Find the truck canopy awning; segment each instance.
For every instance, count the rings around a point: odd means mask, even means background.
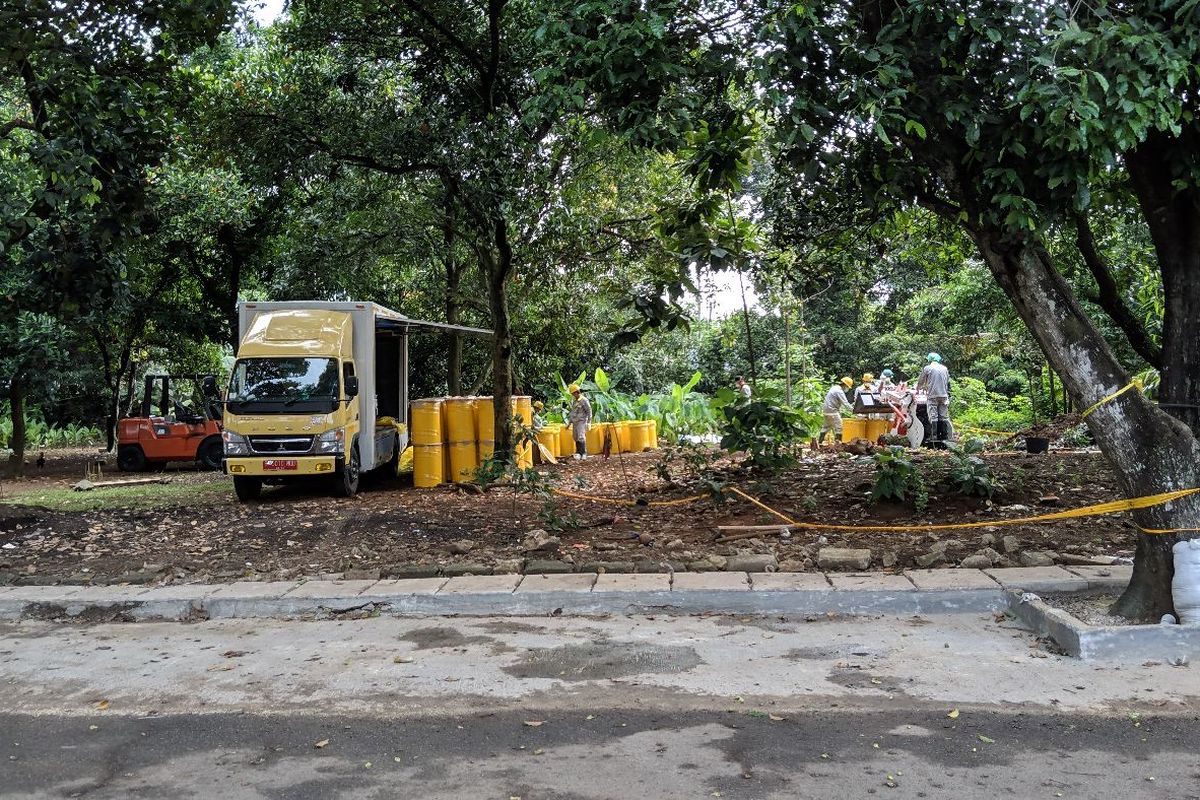
[[[390,330],[407,333],[411,330],[434,333],[456,333],[475,336],[490,337],[494,335],[492,330],[404,318],[376,317],[376,330],[386,331]]]

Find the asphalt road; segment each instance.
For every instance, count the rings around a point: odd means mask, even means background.
[[[3,716],[3,796],[17,798],[291,798],[295,800],[411,797],[588,800],[604,798],[817,798],[882,796],[906,798],[1200,798],[1200,726],[1186,718],[1125,718],[973,711],[950,720],[943,712],[826,710],[771,717],[762,712],[734,709],[726,712],[584,711],[534,715],[514,711],[442,718],[390,719],[304,715],[186,715],[155,718],[46,718]]]
[[[471,798],[585,800],[728,798],[1200,798],[1200,676],[1191,666],[1086,664],[1054,654],[1011,622],[982,614],[931,618],[800,619],[725,617],[375,619],[310,622],[260,620],[86,625],[39,622],[0,625],[0,798]]]

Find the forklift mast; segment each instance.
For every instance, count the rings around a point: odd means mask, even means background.
[[[196,413],[202,417],[220,420],[219,415],[214,417],[210,410],[210,401],[216,399],[216,385],[215,376],[208,374],[182,375],[156,374],[146,374],[145,379],[141,415],[146,418],[152,417],[151,411],[156,394],[158,394],[159,408],[164,417],[169,415],[171,408],[171,385],[172,381],[187,380],[193,381],[197,392],[197,399],[201,403]]]

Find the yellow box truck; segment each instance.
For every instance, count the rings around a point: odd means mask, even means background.
[[[411,332],[441,332],[491,336],[491,331],[415,320],[371,302],[239,302],[239,346],[224,404],[224,466],[241,502],[258,498],[264,485],[325,476],[340,497],[356,494],[362,472],[394,465],[408,442],[408,337]]]

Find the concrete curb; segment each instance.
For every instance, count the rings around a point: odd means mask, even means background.
[[[174,585],[152,588],[141,586],[48,586],[0,588],[0,620],[65,617],[86,620],[122,620],[287,617],[367,611],[398,615],[533,615],[544,614],[659,613],[910,614],[995,611],[1007,607],[1004,589],[1022,582],[1038,588],[1088,586],[1088,580],[1064,571],[982,571],[947,569],[915,571],[901,574],[859,573],[682,573],[501,575],[403,579]]]
[[[1090,661],[1117,661],[1129,663],[1141,663],[1148,660],[1156,660],[1172,664],[1186,664],[1192,655],[1200,653],[1200,626],[1158,625],[1090,626],[1067,612],[1050,606],[1038,598],[1016,590],[1005,590],[1009,611],[1038,634],[1050,638],[1071,656]]]

